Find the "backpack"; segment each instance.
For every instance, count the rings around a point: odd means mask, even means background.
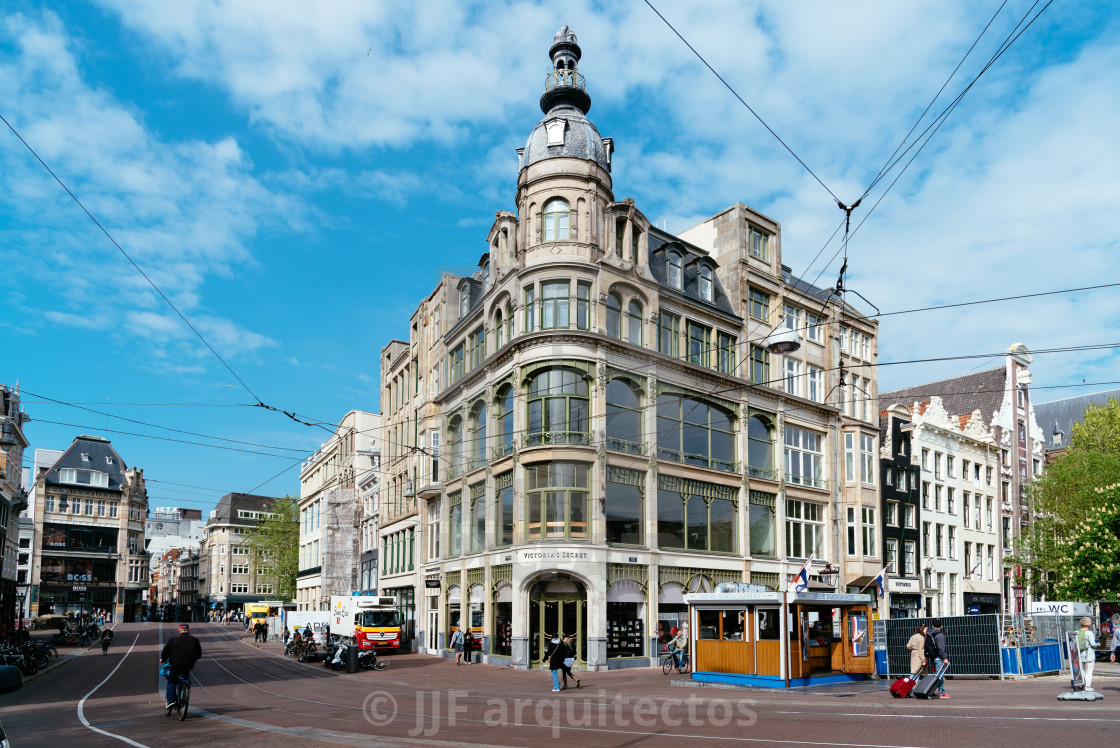
[[[927,633],[925,637],[924,648],[925,655],[927,660],[931,665],[936,658],[940,657],[940,653],[937,646],[933,633]]]
[[[1079,654],[1084,655],[1089,652],[1091,648],[1088,634],[1083,630],[1077,631],[1077,645]]]

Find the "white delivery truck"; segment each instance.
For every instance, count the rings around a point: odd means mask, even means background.
[[[397,650],[401,643],[401,617],[396,605],[395,598],[386,596],[331,596],[331,633],[353,638],[362,650],[375,649],[379,651]]]

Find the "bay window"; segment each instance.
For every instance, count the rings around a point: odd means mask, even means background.
[[[824,534],[824,514],[823,505],[815,503],[796,500],[786,500],[786,556],[796,558],[806,558],[811,554],[819,554],[823,544]]]
[[[582,374],[569,369],[554,368],[545,370],[533,376],[529,384],[527,409],[528,421],[527,443],[531,446],[546,444],[587,444],[589,439],[588,406],[588,385]]]
[[[821,468],[823,435],[787,425],[784,431],[785,437],[786,481],[792,483],[820,488],[826,487]]]
[[[534,464],[526,466],[526,538],[531,541],[555,538],[588,539],[588,499],[589,495],[588,464],[554,461]]]

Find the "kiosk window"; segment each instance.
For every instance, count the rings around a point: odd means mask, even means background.
[[[722,640],[742,641],[746,639],[744,635],[745,629],[746,612],[742,610],[724,610],[722,617]]]
[[[698,626],[699,624],[698,638],[702,640],[714,640],[720,638],[719,631],[720,618],[722,611],[714,610],[702,610],[698,612]]]
[[[756,612],[757,627],[758,629],[757,639],[761,641],[774,640],[780,640],[780,626],[779,613],[778,609],[761,609]]]

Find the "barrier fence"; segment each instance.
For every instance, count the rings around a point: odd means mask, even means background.
[[[1000,619],[996,614],[941,617],[946,640],[948,658],[951,663],[950,676],[1000,677],[1003,673],[1000,646]],[[910,673],[910,652],[905,646],[919,625],[931,626],[933,618],[904,618],[886,620],[886,633],[888,676],[899,677]]]

